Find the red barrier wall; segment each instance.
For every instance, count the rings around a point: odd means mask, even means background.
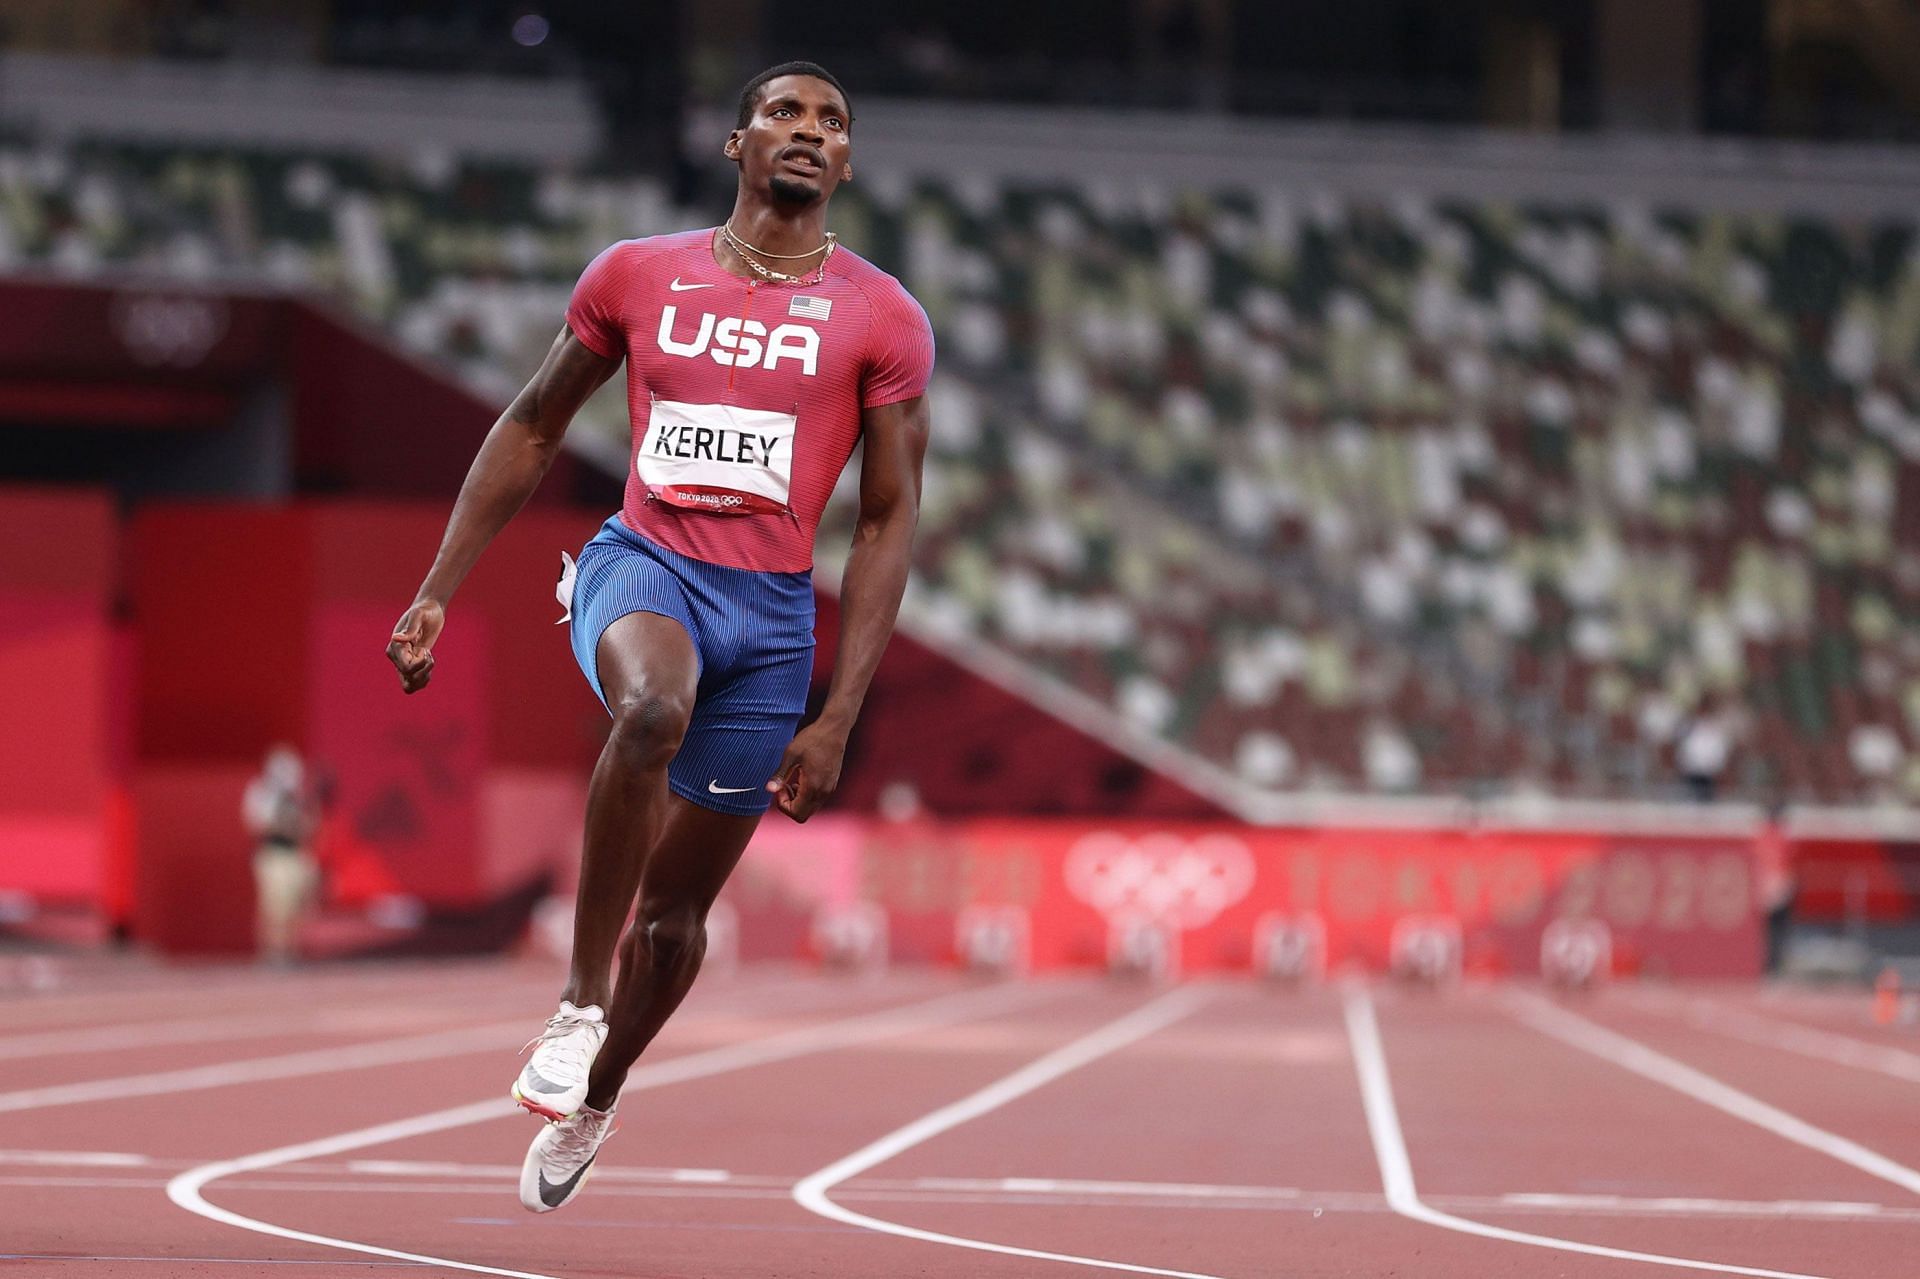
[[[803,828],[764,826],[727,897],[740,913],[743,954],[793,954],[812,911],[863,900],[885,908],[893,957],[908,960],[951,960],[958,914],[968,906],[1015,906],[1028,913],[1036,969],[1104,963],[1110,927],[1121,920],[1152,920],[1177,933],[1181,967],[1190,972],[1244,969],[1250,963],[1256,923],[1267,912],[1314,914],[1326,928],[1329,963],[1384,969],[1394,922],[1411,916],[1448,915],[1461,922],[1469,968],[1488,973],[1536,972],[1542,931],[1555,918],[1596,919],[1608,924],[1621,966],[1644,973],[1692,977],[1757,976],[1762,961],[1752,839],[1516,831],[1277,830],[1219,824],[1010,820],[904,824],[843,818]]]
[[[250,762],[160,763],[139,768],[133,791],[136,855],[133,876],[133,927],[140,941],[170,953],[245,954],[254,948],[254,888],[250,869],[251,845],[239,822],[242,791],[256,769]]]
[[[109,837],[111,727],[109,689],[113,669],[112,600],[116,582],[118,529],[110,499],[102,492],[0,488],[0,701],[5,728],[0,733],[0,889],[47,901],[89,902],[100,897]]]
[[[138,641],[138,795],[165,807],[194,843],[191,876],[226,876],[203,908],[176,913],[194,898],[171,889],[182,844],[169,827],[142,813],[140,840],[143,932],[166,945],[196,949],[209,911],[222,914],[214,933],[237,937],[231,911],[252,895],[244,856],[215,852],[239,847],[238,789],[176,782],[182,776],[247,777],[273,742],[292,741],[335,781],[327,844],[356,866],[351,879],[447,905],[477,901],[526,864],[498,853],[499,804],[488,804],[497,770],[511,770],[521,794],[540,779],[584,777],[604,735],[604,714],[575,671],[552,593],[563,549],[575,552],[597,524],[594,514],[530,509],[498,538],[451,606],[433,683],[421,694],[403,697],[383,652],[387,635],[430,563],[446,520],[443,508],[358,502],[309,502],[281,508],[207,503],[158,505],[141,512],[133,524],[132,584]]]
[[[1796,879],[1795,914],[1800,919],[1830,923],[1899,923],[1920,920],[1920,844],[1904,840],[1849,837],[1803,837],[1792,842]]]

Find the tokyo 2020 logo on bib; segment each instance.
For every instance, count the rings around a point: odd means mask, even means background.
[[[797,418],[794,414],[715,404],[693,404],[654,399],[646,432],[634,455],[635,470],[650,494],[672,505],[720,514],[781,513],[788,509]]]
[[[1190,839],[1162,832],[1130,837],[1111,831],[1085,836],[1068,851],[1063,874],[1070,893],[1110,919],[1124,916],[1145,917],[1184,929],[1202,928],[1249,894],[1257,877],[1254,857],[1244,843],[1230,836],[1214,834]]]

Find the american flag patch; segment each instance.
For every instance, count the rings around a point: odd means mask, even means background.
[[[790,316],[804,319],[824,321],[830,319],[831,299],[802,295],[797,295],[791,299],[788,312]]]

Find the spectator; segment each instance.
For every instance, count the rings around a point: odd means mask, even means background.
[[[258,955],[265,963],[287,965],[297,958],[299,925],[316,887],[317,869],[309,846],[317,824],[318,802],[299,751],[282,742],[269,750],[261,773],[249,783],[243,795],[242,818],[246,829],[256,842],[253,865],[257,904],[256,917]]]
[[[1702,803],[1712,802],[1718,793],[1732,750],[1731,732],[1724,713],[1704,701],[1678,735],[1677,760],[1681,774],[1692,797]]]

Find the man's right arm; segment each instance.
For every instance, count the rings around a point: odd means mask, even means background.
[[[434,664],[432,649],[444,624],[445,607],[491,540],[523,506],[552,465],[567,427],[582,403],[620,367],[621,360],[598,354],[564,327],[537,373],[489,431],[463,483],[439,551],[412,604],[395,627],[386,653],[398,670],[405,693],[413,693],[428,684]]]

